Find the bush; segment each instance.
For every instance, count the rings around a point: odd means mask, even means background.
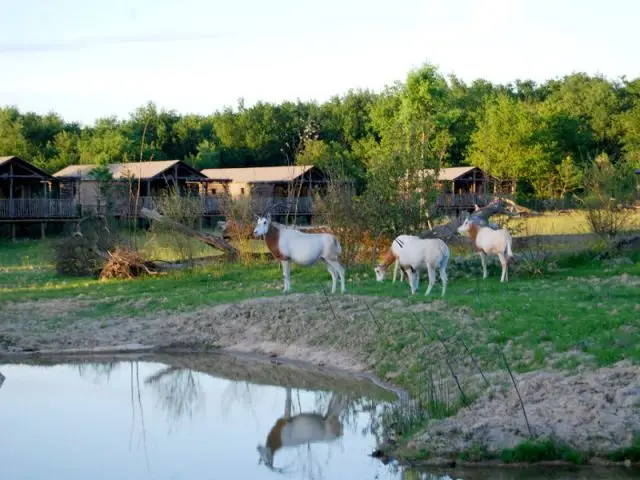
[[[115,232],[115,228],[109,228],[108,223],[103,217],[92,217],[82,222],[79,229],[56,243],[54,247],[55,257],[55,267],[58,275],[77,276],[97,276],[101,270],[106,260],[106,253],[114,248],[121,240]]]
[[[221,205],[222,214],[226,219],[225,234],[235,245],[240,251],[240,261],[246,264],[255,263],[255,256],[252,254],[254,221],[254,216],[253,203],[251,197],[246,196],[234,198],[228,197]]]
[[[586,214],[591,230],[610,242],[630,226],[633,217],[630,213],[629,207],[634,201],[636,194],[636,179],[632,168],[624,162],[614,165],[609,160],[608,156],[604,154],[596,158],[585,174],[585,194],[580,198],[586,209]]]

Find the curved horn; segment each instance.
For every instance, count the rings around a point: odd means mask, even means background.
[[[270,205],[265,208],[262,213],[261,216],[264,216],[277,206],[284,205],[288,206],[289,204],[290,206],[290,202],[278,202]]]

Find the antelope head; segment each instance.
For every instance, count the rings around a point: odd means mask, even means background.
[[[266,215],[256,216],[256,225],[253,232],[254,236],[259,237],[266,235],[268,231],[271,224],[271,216],[267,213]]]
[[[386,267],[383,265],[377,265],[374,269],[375,274],[376,276],[376,280],[381,283],[384,279],[386,272]]]
[[[289,205],[286,201],[272,204],[265,209],[260,215],[254,215],[256,219],[256,226],[254,230],[254,236],[259,237],[264,235],[268,232],[271,222],[271,210],[278,206],[283,205]]]
[[[270,448],[266,446],[258,445],[257,450],[260,456],[258,464],[263,463],[268,467],[273,468],[273,453]]]
[[[457,228],[457,232],[461,234],[467,232],[468,232],[471,227],[472,221],[470,217],[466,217],[461,225]]]
[[[288,467],[282,467],[278,468],[273,466],[273,451],[267,446],[258,445],[257,450],[260,456],[258,464],[264,463],[266,467],[277,473],[283,474],[287,472]]]

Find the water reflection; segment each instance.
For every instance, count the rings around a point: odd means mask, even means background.
[[[201,384],[192,370],[176,367],[168,366],[147,377],[143,383],[151,386],[158,397],[160,405],[166,412],[173,425],[178,424],[183,418],[192,418],[201,408],[203,404]]]
[[[119,363],[112,361],[110,362],[93,362],[81,363],[77,365],[77,369],[80,376],[84,378],[91,378],[93,382],[98,383],[104,382],[108,383],[110,379],[112,372],[118,367]]]
[[[324,413],[312,412],[302,412],[292,415],[292,388],[286,388],[284,415],[277,420],[267,435],[265,444],[257,447],[260,457],[260,463],[262,462],[271,469],[282,472],[287,469],[275,468],[273,464],[276,452],[283,448],[289,448],[307,445],[307,451],[311,452],[311,443],[328,443],[343,436],[343,426],[339,419],[343,409],[347,404],[348,400],[347,395],[333,394],[328,407]]]
[[[382,411],[395,400],[394,396],[368,382],[285,366],[262,365],[219,356],[165,357],[131,358],[130,357],[87,362],[69,358],[62,364],[46,359],[30,360],[28,364],[0,364],[0,370],[12,380],[5,383],[0,396],[0,426],[13,435],[0,435],[0,450],[3,454],[0,477],[15,479],[127,479],[248,478],[259,480],[274,478],[273,471],[286,473],[288,479],[412,479],[447,480],[456,478],[475,479],[568,479],[625,478],[625,473],[609,472],[610,476],[589,472],[534,471],[533,475],[518,471],[432,471],[428,473],[384,464],[369,456],[380,440]],[[0,373],[0,388],[5,379]]]
[[[1,388],[3,384],[5,379],[4,375],[0,372],[0,388]]]
[[[251,364],[219,357],[196,359],[125,359],[84,362],[69,357],[63,365],[47,360],[27,360],[28,364],[0,364],[2,372],[14,379],[0,397],[0,425],[17,433],[12,441],[0,435],[0,450],[11,460],[3,463],[2,478],[63,478],[70,480],[84,478],[256,478],[272,478],[272,471],[287,465],[288,478],[399,478],[368,456],[376,443],[368,423],[375,413],[362,409],[394,397],[368,382],[280,366]],[[260,444],[262,464],[246,461]],[[30,462],[28,452],[37,453],[42,461]]]

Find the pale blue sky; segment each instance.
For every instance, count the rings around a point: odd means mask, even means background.
[[[256,101],[323,100],[352,88],[370,88],[377,91],[396,80],[403,80],[410,69],[430,60],[446,74],[453,73],[468,81],[480,77],[499,83],[527,77],[539,81],[578,71],[603,74],[611,78],[640,76],[639,33],[640,3],[634,0],[330,0],[317,1],[291,0],[101,0],[0,0],[0,105],[15,105],[23,111],[56,111],[67,120],[91,123],[97,117],[115,115],[122,118],[147,101],[179,111],[207,114],[228,105],[234,107],[241,96],[249,106]],[[124,41],[142,37],[172,41]]]

